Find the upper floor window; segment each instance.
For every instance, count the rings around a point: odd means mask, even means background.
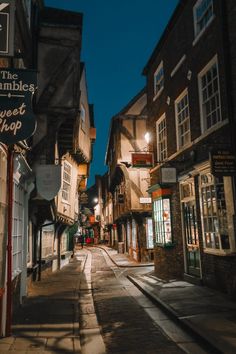
[[[219,77],[217,61],[217,57],[215,56],[202,71],[199,75],[199,82],[200,104],[202,124],[202,130],[203,132],[209,129],[221,121],[220,93],[219,88]]]
[[[199,36],[205,29],[208,25],[213,17],[213,0],[198,0],[195,5],[193,9],[194,17],[194,27],[195,37]]]
[[[177,126],[177,147],[180,148],[186,146],[189,142],[190,144],[190,125],[189,106],[188,93],[187,88],[177,99],[175,102],[176,128]]]
[[[67,202],[69,202],[70,198],[71,181],[72,169],[70,164],[66,162],[64,162],[63,178],[62,193],[62,199]]]
[[[166,120],[165,113],[156,123],[157,141],[157,150],[158,160],[160,161],[164,161],[167,157],[167,135]]]
[[[158,67],[154,75],[154,97],[156,97],[160,94],[164,87],[164,77],[163,62],[161,62]]]
[[[80,113],[81,127],[84,131],[85,129],[85,123],[86,113],[85,109],[83,105],[81,105],[80,109]]]

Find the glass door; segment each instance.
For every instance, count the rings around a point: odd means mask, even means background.
[[[181,189],[182,199],[182,207],[183,225],[185,242],[186,264],[186,273],[195,276],[200,277],[200,254],[199,245],[198,224],[197,219],[195,198],[194,187],[194,181],[192,180],[183,184]]]

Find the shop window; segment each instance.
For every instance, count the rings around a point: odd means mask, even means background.
[[[6,191],[7,185],[7,157],[5,152],[0,148],[0,287],[2,288],[4,287],[5,269],[5,264],[4,260],[5,256],[6,244],[7,212],[7,189]]]
[[[43,230],[42,245],[42,258],[45,258],[53,255],[53,251],[54,237],[54,231],[53,227],[50,227],[49,226],[48,230]],[[49,229],[51,228],[51,230]]]
[[[217,57],[215,56],[211,61],[202,71],[199,75],[199,80],[200,104],[201,114],[202,132],[206,131],[217,124],[222,121],[221,114],[220,94],[219,83],[219,74],[218,70]]]
[[[23,229],[24,225],[23,220],[23,212],[24,192],[22,187],[14,181],[13,198],[13,216],[12,235],[13,251],[12,249],[13,260],[12,269],[13,273],[13,277],[20,273],[22,270],[22,255],[23,249],[22,251],[23,243],[23,234],[24,230]]]
[[[153,248],[154,246],[153,229],[153,223],[152,218],[147,218],[146,221],[146,234],[147,248]]]
[[[137,228],[136,223],[134,219],[132,219],[132,246],[135,250],[136,246],[137,232]]]
[[[201,210],[202,222],[203,236],[204,248],[218,251],[225,250],[229,250],[231,246],[230,245],[230,237],[229,233],[228,220],[229,216],[227,212],[226,194],[225,192],[224,177],[215,177],[210,173],[202,173],[200,176],[200,190]]]
[[[158,245],[164,247],[168,247],[173,245],[172,233],[171,214],[171,208],[170,204],[171,190],[168,188],[160,187],[153,191],[152,190],[153,209],[154,231],[154,242]]]

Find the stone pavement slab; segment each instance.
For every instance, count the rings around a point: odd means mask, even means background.
[[[213,353],[236,354],[236,303],[232,301],[222,294],[206,287],[191,284],[177,281],[170,282],[168,287],[162,286],[163,282],[156,278],[156,284],[153,280],[153,274],[149,274],[152,281],[148,282],[148,273],[144,276],[135,274],[127,277],[141,290],[156,302],[183,325],[184,327],[189,329],[212,347]]]
[[[75,254],[75,257],[71,260],[69,264],[62,269],[51,274],[42,274],[41,281],[37,281],[33,283],[25,302],[22,306],[15,311],[13,319],[12,329],[13,335],[10,337],[0,339],[0,354],[5,354],[8,352],[27,354],[58,353],[69,354],[73,353],[80,354],[81,352],[79,325],[79,290],[87,257],[86,250]]]
[[[195,285],[184,281],[164,281],[156,277],[153,271],[143,274],[133,274],[128,277],[136,286],[170,315],[182,325],[208,344],[214,354],[220,353],[229,354],[236,354],[236,302],[232,301],[225,295],[207,287]],[[102,247],[115,264],[120,267],[130,263],[131,266],[135,266],[134,262],[130,262],[129,258],[126,254],[121,255],[108,247],[104,246]],[[190,351],[191,354],[195,354]]]

